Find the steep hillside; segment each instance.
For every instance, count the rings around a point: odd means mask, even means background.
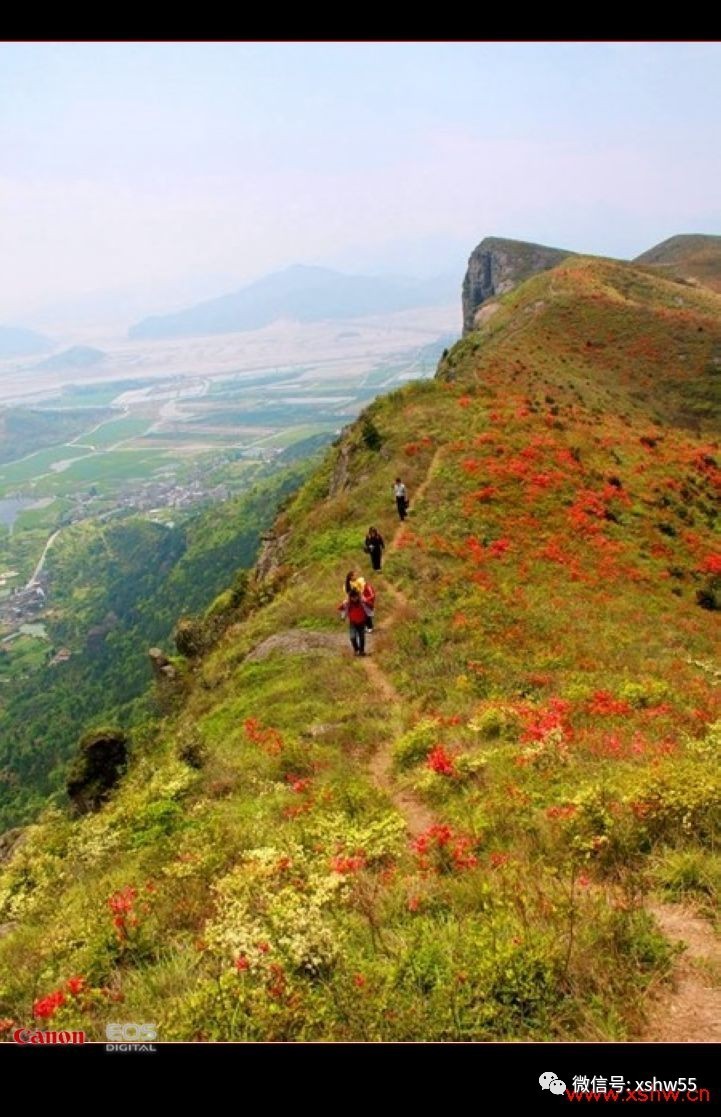
[[[244,590],[248,616],[230,624],[217,648],[159,683],[165,715],[135,735],[128,772],[104,808],[79,818],[58,810],[21,835],[1,880],[0,1016],[84,1027],[99,1038],[111,1018],[156,1021],[162,1039],[613,1039],[641,1034],[649,991],[669,972],[670,950],[645,904],[650,888],[715,901],[721,884],[718,844],[721,795],[721,665],[718,659],[721,586],[719,402],[721,299],[621,264],[574,257],[516,287],[488,320],[449,352],[435,381],[411,385],[375,402],[338,444],[278,520],[262,557],[259,577]],[[369,523],[378,525],[387,543],[370,658],[354,659],[336,612],[346,571],[367,564],[360,547]],[[410,489],[410,519],[398,524],[390,484],[399,473]]]
[[[721,236],[689,234],[674,236],[647,251],[637,258],[634,263],[656,268],[667,276],[706,286],[717,292],[721,292]]]
[[[78,727],[114,719],[127,727],[148,717],[154,703],[147,701],[151,675],[147,652],[150,645],[167,644],[179,615],[203,613],[238,571],[253,566],[262,534],[271,526],[277,506],[299,485],[307,470],[305,463],[277,471],[252,490],[217,507],[190,515],[172,528],[135,516],[104,523],[90,520],[63,530],[48,559],[52,608],[46,618],[49,638],[41,654],[44,661],[32,675],[4,678],[0,696],[0,830],[34,818],[50,796],[62,793],[68,762],[78,739]],[[59,663],[54,654],[63,649],[72,655]]]

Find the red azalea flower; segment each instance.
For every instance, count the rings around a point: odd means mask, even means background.
[[[130,886],[126,886],[117,892],[108,899],[108,905],[111,911],[119,916],[131,912],[137,895],[137,890]]]
[[[365,855],[362,852],[352,856],[346,856],[338,855],[331,858],[330,865],[332,871],[345,875],[356,873],[365,867],[366,863]]]
[[[446,750],[441,743],[432,750],[427,759],[427,766],[433,771],[440,775],[453,777],[457,774],[453,758]]]
[[[65,993],[61,990],[58,990],[35,1002],[33,1006],[33,1015],[39,1018],[51,1018],[55,1013],[66,1001]]]

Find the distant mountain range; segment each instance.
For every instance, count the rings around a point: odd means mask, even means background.
[[[106,355],[102,350],[87,346],[75,346],[55,354],[39,363],[35,367],[40,369],[55,370],[78,370],[93,367],[103,361]]]
[[[153,339],[255,330],[283,318],[301,322],[353,318],[438,304],[456,298],[458,285],[455,277],[443,276],[428,280],[417,280],[398,277],[372,277],[347,275],[327,268],[296,265],[263,278],[232,294],[205,301],[173,314],[149,317],[130,328],[128,337]]]
[[[52,342],[45,336],[30,330],[16,327],[0,327],[0,359],[35,355],[49,350],[53,348]]]

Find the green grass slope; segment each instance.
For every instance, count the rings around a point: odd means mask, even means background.
[[[375,402],[330,453],[277,522],[274,575],[254,591],[266,604],[230,626],[215,649],[166,686],[164,718],[135,733],[131,763],[121,786],[102,810],[77,821],[58,809],[24,832],[0,879],[0,1012],[7,1028],[33,1019],[82,1028],[101,1039],[109,1019],[154,1020],[163,1039],[357,1040],[614,1039],[640,1034],[647,990],[669,971],[669,949],[644,906],[650,889],[686,890],[712,905],[721,882],[718,842],[721,797],[719,647],[721,453],[717,427],[721,299],[618,263],[575,258],[514,290],[487,323],[450,350],[435,381],[411,385]],[[335,612],[346,570],[365,563],[360,544],[374,522],[388,542],[369,661],[353,660]],[[399,527],[389,487],[398,473],[410,488],[411,517]]]

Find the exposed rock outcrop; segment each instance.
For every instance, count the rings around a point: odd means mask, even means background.
[[[283,564],[283,554],[286,543],[290,536],[289,532],[270,531],[261,536],[262,548],[255,567],[254,576],[256,582],[264,581],[272,578]]]
[[[329,486],[329,498],[333,498],[349,486],[350,458],[351,452],[353,448],[350,442],[345,442],[340,448],[337,460],[334,466]]]
[[[493,237],[487,237],[477,246],[470,256],[462,293],[464,335],[477,327],[476,314],[483,303],[492,297],[502,295],[535,273],[555,267],[573,252],[531,243]]]
[[[23,837],[25,830],[21,827],[17,827],[6,831],[0,835],[0,863],[8,861]]]
[[[159,681],[171,679],[175,678],[176,670],[172,663],[159,647],[152,647],[148,652],[154,677]]]
[[[284,654],[306,654],[310,653],[331,654],[337,655],[340,648],[344,646],[347,638],[345,632],[336,634],[305,629],[293,629],[270,636],[254,648],[246,657],[246,661],[250,662],[263,660],[275,652],[280,652]]]
[[[78,754],[69,772],[66,789],[77,814],[86,814],[98,810],[119,781],[125,768],[128,752],[128,740],[124,731],[114,728],[102,728],[91,731],[81,739]]]

